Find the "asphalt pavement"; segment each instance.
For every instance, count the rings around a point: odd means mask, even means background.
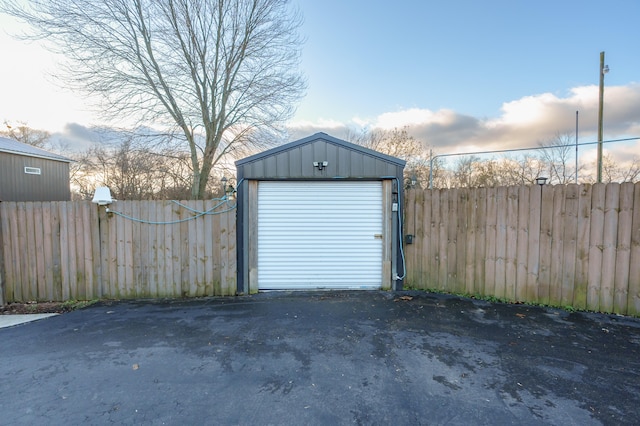
[[[612,315],[577,313],[524,305],[507,305],[429,293],[364,291],[356,292],[278,292],[231,298],[215,298],[169,301],[102,302],[74,312],[0,329],[0,425],[64,424],[235,425],[559,425],[638,424],[640,417],[640,320]]]

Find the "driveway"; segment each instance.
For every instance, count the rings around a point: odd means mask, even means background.
[[[522,305],[508,305],[424,293],[354,292],[265,293],[247,297],[174,301],[151,301],[103,303],[78,311],[0,330],[0,424],[124,424],[181,425],[185,424],[294,425],[383,425],[556,424],[560,425],[637,424],[640,417],[640,321],[616,316],[575,313]]]

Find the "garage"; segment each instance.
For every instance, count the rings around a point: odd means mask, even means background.
[[[401,186],[404,161],[332,137],[323,133],[319,133],[236,162],[238,173],[237,198],[238,294],[275,290],[354,290],[401,289],[403,270],[401,251]]]

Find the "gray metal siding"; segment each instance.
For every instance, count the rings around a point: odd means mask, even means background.
[[[280,152],[240,165],[242,169],[242,174],[245,179],[299,179],[340,177],[345,178],[378,178],[382,176],[397,176],[398,170],[398,165],[365,153],[354,151],[323,140],[317,140],[310,143],[294,147],[289,150]],[[312,165],[314,161],[328,161],[328,166],[321,171]]]
[[[56,161],[33,157],[0,152],[0,200],[7,201],[66,201],[71,200],[69,180],[69,162]],[[24,172],[24,167],[32,167],[41,169],[41,175],[31,175]]]

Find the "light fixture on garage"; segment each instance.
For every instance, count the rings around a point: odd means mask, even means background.
[[[322,171],[324,167],[327,167],[328,165],[328,161],[314,161],[313,164],[314,167],[318,168],[319,171]]]
[[[223,197],[232,198],[235,196],[236,190],[233,185],[227,178],[223,176],[221,180],[222,187],[223,193]]]

